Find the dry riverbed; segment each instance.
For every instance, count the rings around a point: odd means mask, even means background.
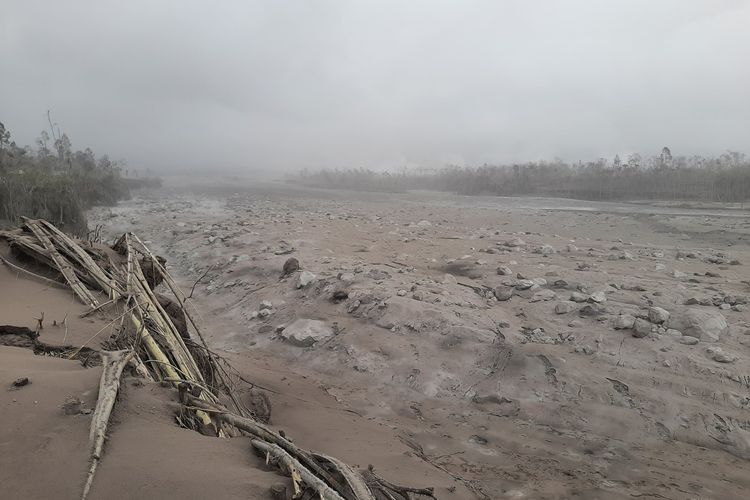
[[[421,464],[416,482],[434,482],[440,498],[739,498],[748,497],[750,448],[750,332],[746,302],[750,292],[750,225],[746,212],[552,200],[472,198],[426,193],[396,195],[332,192],[234,180],[196,189],[184,182],[90,214],[90,225],[102,224],[105,239],[132,230],[167,259],[169,269],[193,295],[216,349],[230,353],[238,368],[265,374],[263,382],[289,385],[288,392],[303,401],[297,380],[320,387],[358,419],[337,418],[335,427],[314,411],[284,420],[285,408],[294,404],[288,393],[273,414],[309,447],[333,438],[339,457],[357,463],[357,451],[346,442],[379,446],[377,429],[400,440],[403,464]],[[297,258],[302,269],[282,278],[282,269],[288,258]],[[393,445],[379,455],[383,461],[398,447]],[[409,471],[400,470],[401,482],[411,482]]]

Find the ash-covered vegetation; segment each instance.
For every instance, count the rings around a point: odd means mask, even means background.
[[[462,167],[452,166],[437,170],[414,170],[404,169],[399,172],[377,172],[365,169],[304,171],[293,181],[315,187],[388,192],[422,189],[452,192],[464,195],[549,196],[593,200],[675,200],[721,202],[742,202],[750,199],[750,162],[744,153],[728,152],[717,157],[686,156],[673,156],[666,146],[659,155],[645,158],[638,154],[629,155],[624,161],[617,155],[611,160],[603,158],[587,163],[570,163],[560,160],[533,162],[505,165],[484,165],[480,167]]]
[[[87,230],[85,210],[96,205],[109,205],[130,197],[130,189],[160,183],[158,179],[129,177],[123,161],[113,161],[106,155],[97,157],[91,149],[75,150],[67,134],[61,132],[51,119],[49,130],[42,131],[34,146],[20,146],[13,140],[10,132],[0,121],[0,219],[12,224],[17,224],[22,216],[45,219],[76,235],[84,235]]]

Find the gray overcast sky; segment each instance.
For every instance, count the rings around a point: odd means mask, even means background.
[[[750,153],[750,0],[433,1],[281,1],[64,1],[0,0],[0,117],[19,143],[31,144],[45,125],[47,108],[71,138],[74,146],[126,159],[133,168],[285,169],[362,166],[377,168],[411,165],[475,164],[559,157],[575,161],[631,151],[652,154],[669,144],[675,154],[717,154],[728,149]]]

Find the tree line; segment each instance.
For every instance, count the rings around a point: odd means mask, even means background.
[[[49,129],[42,131],[34,146],[19,146],[12,138],[10,131],[0,121],[0,219],[15,225],[21,216],[46,219],[74,234],[83,235],[87,230],[85,210],[95,205],[107,205],[128,197],[130,188],[153,182],[149,179],[130,179],[123,177],[124,161],[112,161],[107,155],[97,157],[90,148],[79,150],[74,149],[70,139],[51,118],[48,112]]]
[[[366,169],[325,169],[314,172],[304,171],[292,180],[309,186],[329,188],[390,192],[421,189],[451,192],[464,195],[549,196],[591,200],[673,200],[727,202],[742,202],[750,199],[750,162],[744,153],[728,152],[717,157],[685,156],[674,157],[666,146],[659,155],[645,158],[638,154],[629,155],[623,162],[617,155],[611,161],[603,158],[589,162],[569,163],[559,159],[545,161],[471,167],[450,166],[434,170],[417,170],[403,169],[398,172],[377,172]]]

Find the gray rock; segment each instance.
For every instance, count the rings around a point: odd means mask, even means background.
[[[658,324],[662,324],[668,321],[670,316],[670,313],[664,309],[659,307],[651,307],[648,312],[649,320],[653,323]]]
[[[605,313],[607,309],[603,305],[595,303],[591,303],[584,306],[579,310],[579,315],[584,316],[599,316]]]
[[[261,318],[265,318],[269,317],[272,313],[273,312],[269,309],[265,308],[263,309],[261,309],[258,314]]]
[[[579,303],[587,302],[589,297],[586,295],[579,292],[573,292],[570,297],[569,300],[574,302]]]
[[[679,280],[684,280],[688,278],[688,274],[684,272],[682,272],[678,270],[674,270],[672,274],[672,277]]]
[[[301,347],[309,347],[320,341],[328,339],[334,335],[334,331],[322,321],[307,319],[297,319],[285,328],[281,333],[281,337],[286,341],[293,345]]]
[[[548,289],[544,289],[537,292],[531,297],[530,302],[548,301],[553,300],[557,298],[557,296],[554,291]]]
[[[534,286],[535,284],[532,280],[522,279],[517,282],[515,286],[516,290],[526,290]]]
[[[739,358],[736,356],[725,352],[719,347],[707,347],[707,352],[711,358],[713,360],[720,363],[732,363],[734,362]]]
[[[600,304],[606,302],[607,300],[605,293],[603,291],[599,291],[590,295],[588,299],[589,301]]]
[[[498,275],[509,276],[513,274],[512,270],[508,267],[506,266],[499,266],[497,269],[497,273]]]
[[[534,249],[533,253],[545,255],[545,256],[555,254],[556,252],[555,248],[550,245],[546,244],[541,246]]]
[[[648,321],[640,318],[637,318],[634,323],[633,327],[632,332],[633,337],[639,338],[643,338],[647,336],[651,333],[652,328],[652,324]]]
[[[698,339],[694,337],[687,336],[683,336],[679,338],[678,342],[685,345],[695,345],[699,343],[699,339]]]
[[[690,308],[680,314],[672,314],[666,327],[680,330],[684,335],[710,341],[718,341],[721,336],[727,333],[728,327],[726,320],[722,314],[717,311],[708,309]]]
[[[511,247],[521,247],[526,245],[526,242],[520,238],[516,237],[511,240],[504,243],[504,246]]]
[[[296,288],[300,289],[306,287],[316,280],[316,275],[308,271],[302,271],[297,279]]]
[[[633,328],[636,318],[629,314],[619,314],[613,321],[613,328],[619,330],[624,329],[628,329]]]
[[[569,301],[560,301],[555,306],[555,314],[565,314],[574,311],[577,307],[576,303]]]
[[[499,286],[494,289],[494,294],[498,301],[507,301],[513,296],[514,290],[512,287]]]

